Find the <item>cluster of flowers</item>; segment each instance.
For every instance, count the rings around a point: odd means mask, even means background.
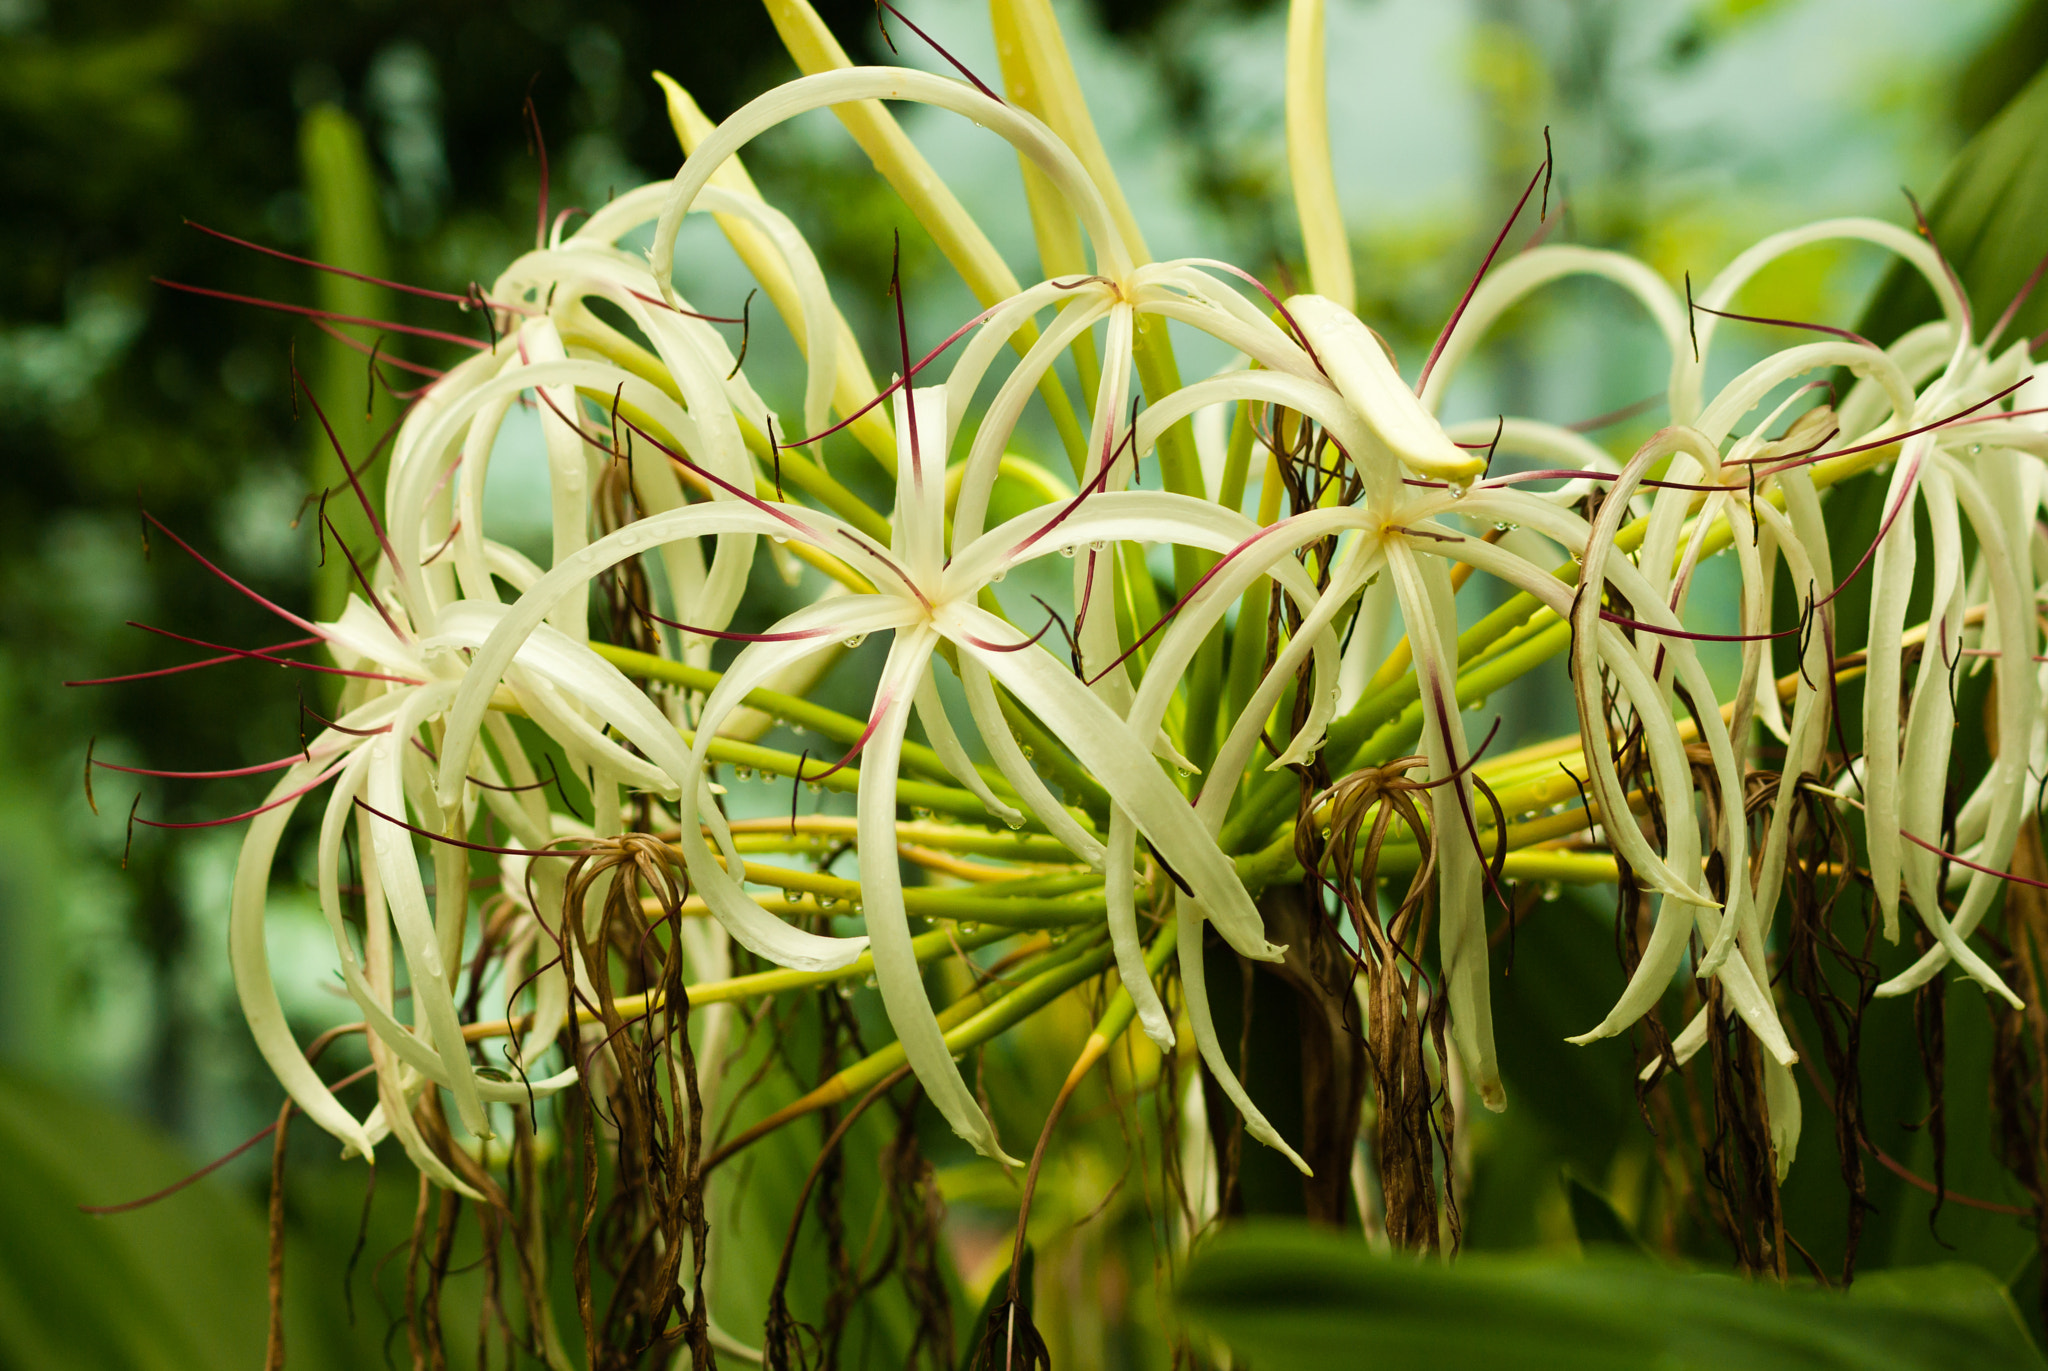
[[[491,1135],[491,1105],[544,1097],[577,1071],[519,1080],[478,1062],[465,970],[473,851],[507,835],[497,972],[531,1012],[502,1026],[528,1064],[580,1031],[571,1008],[590,980],[562,923],[570,858],[637,825],[671,835],[706,919],[685,920],[693,970],[718,974],[724,940],[819,981],[871,970],[909,1066],[951,1126],[988,1156],[1004,1155],[926,992],[921,966],[951,945],[913,936],[903,845],[946,826],[898,815],[948,796],[945,821],[1000,854],[1007,829],[1041,858],[960,916],[1015,932],[1052,904],[1042,859],[1057,844],[1067,925],[1116,967],[1138,1024],[1164,1048],[1182,1024],[1259,1139],[1294,1155],[1242,1089],[1210,1022],[1201,951],[1205,924],[1247,958],[1275,959],[1254,895],[1290,872],[1294,825],[1329,811],[1287,768],[1319,756],[1330,775],[1421,752],[1449,1041],[1480,1100],[1502,1108],[1487,992],[1486,888],[1501,875],[1633,881],[1656,900],[1651,936],[1618,1002],[1587,1038],[1619,1034],[1653,1008],[1687,962],[1761,1044],[1780,1168],[1791,1162],[1799,1108],[1767,960],[1801,788],[1862,812],[1870,875],[1893,938],[1902,896],[1931,934],[1931,951],[1879,993],[1908,992],[1950,964],[2018,1003],[1969,939],[2000,888],[2047,744],[2036,611],[2048,426],[2029,345],[1974,328],[1967,299],[1927,235],[1864,219],[1823,222],[1758,243],[1694,296],[1620,253],[1537,243],[1482,271],[1413,386],[1356,314],[1322,125],[1319,33],[1292,45],[1289,139],[1314,292],[1281,299],[1220,261],[1149,261],[1039,5],[1000,6],[1008,101],[969,78],[848,65],[804,5],[771,6],[807,72],[712,127],[677,87],[667,93],[689,155],[675,180],[638,188],[518,260],[480,297],[494,340],[419,393],[391,447],[374,559],[334,623],[299,622],[349,675],[343,711],[284,772],[247,833],[233,894],[232,961],[257,1043],[300,1108],[361,1154],[393,1135],[439,1184],[468,1191],[412,1121],[419,1092],[445,1088],[471,1134]],[[806,242],[740,170],[739,150],[774,124],[829,106],[838,112],[987,306],[941,346],[878,389]],[[1604,277],[1638,301],[1669,347],[1668,425],[1622,462],[1570,427],[1515,417],[1445,425],[1436,411],[1463,361],[1516,302],[1566,276]],[[830,936],[817,905],[767,895],[721,805],[716,767],[747,763],[759,713],[855,641],[892,635],[871,708],[837,763],[798,761],[795,779],[854,790],[860,936]],[[1863,239],[1925,276],[1944,315],[1884,348],[1835,328],[1771,355],[1707,394],[1718,326],[1761,268],[1821,239]],[[265,954],[265,901],[281,836],[299,803],[320,788],[319,899],[374,1051],[379,1107],[359,1119],[322,1083],[286,1024]],[[975,121],[1021,153],[1051,276],[1020,287],[879,103],[918,101]],[[804,350],[802,437],[762,401],[717,327],[671,281],[678,231],[691,213],[712,215]],[[552,560],[544,567],[489,536],[482,493],[502,425],[517,405],[540,416],[552,489]],[[1462,713],[1510,678],[1562,658],[1581,718],[1580,736],[1504,758],[1480,759]],[[1827,775],[1837,676],[1832,601],[1858,576],[1872,584],[1860,761]],[[1740,685],[1719,699],[1686,622],[1698,568],[1725,550],[1740,570]],[[1950,818],[1943,816],[1958,670],[1995,673],[1996,759]],[[592,587],[627,567],[665,611],[652,656],[591,639]],[[810,566],[829,590],[761,632],[734,632],[756,558]],[[1013,568],[1071,557],[1072,604],[1035,629],[1012,622],[994,588]],[[1824,492],[1889,466],[1881,534],[1869,547],[1831,548]],[[844,428],[895,480],[886,517],[830,477],[821,438]],[[1068,488],[1010,449],[1034,396],[1068,434],[1076,481]],[[549,807],[530,747],[544,733],[594,799],[588,822]],[[1174,375],[1168,323],[1222,340],[1238,363],[1186,385]],[[1457,589],[1476,571],[1514,597],[1461,634]],[[987,764],[974,762],[937,690],[938,662],[958,676]],[[1038,484],[1038,505],[990,528],[991,495],[1006,474]],[[1282,499],[1282,449],[1316,469],[1321,500]],[[1174,548],[1177,598],[1161,606],[1143,550]],[[350,842],[360,848],[364,925],[343,911]],[[1075,416],[1054,363],[1072,354],[1089,403]],[[1752,756],[1767,731],[1786,757],[1760,791]],[[1177,945],[1183,1019],[1153,985]],[[1774,680],[1771,646],[1795,633],[1800,670]],[[1257,518],[1243,513],[1260,443],[1270,455]],[[1706,1008],[1673,1044],[1681,1060],[1707,1040]],[[1931,581],[1929,622],[1908,631],[1908,599]],[[1772,603],[1781,577],[1799,599],[1796,631]],[[844,885],[785,871],[784,893]],[[1857,378],[1835,405],[1822,383],[1837,368]],[[714,642],[744,645],[714,674]],[[599,518],[607,488],[627,514]]]

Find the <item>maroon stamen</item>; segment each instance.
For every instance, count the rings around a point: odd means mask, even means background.
[[[1763,316],[1755,316],[1720,310],[1692,302],[1689,308],[1724,319],[1770,326],[1820,332],[1841,338],[1877,351],[1881,351],[1876,344],[1850,330],[1821,324]]]
[[[112,677],[66,681],[61,683],[67,687],[78,687],[104,685],[156,678],[201,669],[243,659],[241,653],[233,653],[168,667]],[[318,637],[308,637],[274,644],[265,651],[279,652],[312,645],[325,641]]]
[[[317,625],[280,607],[230,575],[200,554],[160,520],[145,509],[140,512],[147,523],[154,526],[210,572],[254,602],[285,620],[314,634],[324,637]],[[214,650],[241,651],[237,649],[219,649]]]
[[[564,225],[570,217],[579,214],[589,217],[589,212],[581,207],[571,206],[563,209],[555,215],[551,230],[550,237],[558,240]]]
[[[882,718],[893,701],[893,696],[885,694],[876,697],[870,718],[865,728],[842,758],[824,771],[806,777],[801,775],[801,762],[799,766],[797,779],[809,783],[818,782],[846,767],[861,753],[879,726]]]
[[[203,287],[151,276],[152,283],[170,289],[206,297],[299,315],[312,319],[386,330],[458,345],[481,351],[489,350],[487,345],[476,340],[441,330],[346,314]]]
[[[1946,255],[1942,250],[1917,199],[1909,188],[1901,187],[1911,209],[1919,234],[1928,241],[1946,277],[1961,303],[1966,337],[1973,331],[1973,309],[1968,295]]]
[[[646,294],[628,287],[627,293],[641,302],[687,317],[710,323],[731,325],[745,323],[742,318],[715,316],[682,309],[661,298]]]
[[[839,422],[806,437],[784,440],[784,447],[806,447],[846,428],[882,403],[898,390],[906,386],[917,373],[933,362],[962,337],[986,321],[995,310],[989,308],[958,328],[922,359],[910,367],[904,374],[879,391],[875,397]]]
[[[204,771],[169,770],[131,767],[88,758],[92,766],[125,774],[176,779],[226,779],[267,773],[285,769],[314,759],[298,754],[294,754],[278,760],[239,768]]]
[[[538,850],[492,846],[451,837],[422,828],[383,812],[359,797],[352,797],[353,805],[386,822],[393,824],[418,836],[471,851],[504,856],[545,857],[563,855],[561,851],[549,849]],[[574,842],[578,839],[564,838],[558,842]]]
[[[362,567],[334,524],[322,509],[320,519],[327,532],[332,534],[335,542],[343,554],[355,579],[364,591],[365,597],[396,637],[405,642],[407,637],[369,583]]]
[[[1666,402],[1667,396],[1660,391],[1616,410],[1562,426],[1568,431],[1581,434],[1593,432],[1653,410]]]
[[[255,817],[297,800],[335,777],[343,769],[340,765],[327,770],[302,786],[284,795],[241,813],[211,820],[176,822],[153,820],[141,817],[131,810],[130,824],[139,823],[147,827],[171,830],[192,830],[224,826]]]
[[[802,641],[834,636],[843,631],[835,628],[780,632],[744,633],[695,626],[659,615],[627,593],[628,604],[644,619],[690,634],[726,641],[754,643]]]
[[[529,155],[537,153],[539,168],[538,195],[536,229],[536,250],[545,248],[548,217],[549,183],[549,167],[546,147],[536,106],[530,92],[532,83],[524,100],[523,111],[527,125]]]
[[[2022,307],[2048,268],[2048,256],[2044,256],[2013,299],[1999,317],[1985,339],[1983,346],[1987,353],[1992,349],[2003,332]]]
[[[906,377],[909,373],[910,361],[905,303],[900,275],[900,231],[895,235],[892,253],[892,272],[887,292],[894,303],[898,328],[900,349]],[[913,393],[906,390],[905,414],[909,432],[911,455],[911,474],[914,483],[921,487],[922,483],[921,453],[915,412],[916,408]]]
[[[350,463],[344,448],[309,384],[298,370],[294,358],[291,364],[291,373],[295,383],[304,393],[333,450],[382,550],[393,573],[402,576],[402,568],[388,539],[382,522],[362,485],[356,470]]]
[[[428,556],[424,559],[422,565],[431,565],[451,547],[461,528],[461,523],[458,519],[452,525],[446,539]]]
[[[366,738],[389,733],[394,725],[389,723],[374,729],[358,729],[345,726],[326,718],[305,704],[301,696],[300,711],[302,715],[310,716],[324,727],[347,735]]]
[[[1434,367],[1501,247],[1540,180],[1544,187],[1544,212],[1547,213],[1547,194],[1552,165],[1549,130],[1547,125],[1545,131],[1546,156],[1485,256],[1478,270],[1437,339],[1422,369],[1416,385],[1417,394],[1422,392]]]
[[[243,248],[306,267],[423,298],[452,303],[466,307],[472,303],[473,297],[418,286],[366,274],[297,255],[235,236],[185,218],[183,223],[188,227]],[[529,312],[519,305],[490,301],[490,307],[515,312]]]
[[[136,621],[126,621],[128,626],[205,649],[294,668],[361,679],[376,680],[416,686],[424,683],[415,679],[380,673],[347,669],[275,656],[267,652],[216,644]]]
[[[981,93],[1000,104],[1006,103],[964,64],[887,0],[877,0],[878,9],[877,16],[879,28],[893,55],[896,51],[880,12],[884,10],[898,18]]]
[[[1793,468],[1825,460],[1880,448],[1951,425],[2012,394],[2027,384],[2032,378],[2028,376],[2000,391],[1949,416],[1908,431],[1824,454],[1786,462],[1763,472],[1763,476],[1767,478]],[[2003,411],[1978,421],[1986,422],[2007,417]]]
[[[1327,376],[1319,357],[1303,331],[1280,299],[1253,275],[1231,263],[1217,259],[1197,258],[1189,259],[1192,263],[1222,270],[1243,279],[1260,292],[1283,320],[1319,371]]]

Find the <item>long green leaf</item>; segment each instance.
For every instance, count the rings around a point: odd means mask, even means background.
[[[1248,1226],[1221,1237],[1192,1261],[1175,1297],[1183,1318],[1262,1368],[1348,1366],[1424,1371],[1519,1371],[1568,1367],[1580,1371],[1740,1367],[1745,1371],[1922,1371],[2044,1367],[2000,1282],[1978,1268],[1956,1265],[1900,1271],[1859,1284],[1849,1296],[1815,1290],[1788,1291],[1724,1276],[1676,1274],[1644,1262],[1617,1259],[1577,1263],[1472,1256],[1449,1268],[1375,1256],[1355,1242],[1303,1227],[1276,1223]]]

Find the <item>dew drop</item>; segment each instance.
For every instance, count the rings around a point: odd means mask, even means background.
[[[815,795],[821,793],[823,789],[822,783],[817,781],[806,782],[806,787],[809,792]]]
[[[845,640],[845,646],[850,649],[855,649],[860,647],[864,642],[867,635],[864,633],[849,636]]]
[[[1091,541],[1090,546],[1091,551],[1098,552],[1104,551],[1108,545],[1106,540],[1098,539]]]
[[[1059,547],[1059,552],[1062,557],[1071,558],[1076,556],[1077,546],[1073,544],[1067,544]]]
[[[771,541],[779,546],[787,543],[788,539],[786,535],[778,534],[771,534]]]
[[[1007,568],[999,567],[991,573],[989,578],[991,582],[1001,582],[1007,577]]]
[[[1021,830],[1024,825],[1024,820],[1020,817],[1013,817],[1004,819],[1005,826],[1012,831]]]
[[[1021,748],[1022,756],[1028,761],[1032,760],[1035,755],[1033,747],[1027,744]]]
[[[1546,882],[1541,889],[1541,897],[1544,902],[1554,902],[1561,898],[1562,892],[1562,885],[1557,882]]]
[[[743,765],[735,765],[734,770],[735,779],[745,781],[752,779],[753,770],[751,766]]]

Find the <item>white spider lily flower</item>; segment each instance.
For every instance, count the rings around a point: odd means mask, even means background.
[[[485,1104],[524,1102],[558,1091],[576,1078],[573,1068],[541,1080],[509,1082],[483,1075],[471,1064],[454,998],[468,916],[468,853],[449,841],[433,844],[437,892],[429,902],[413,836],[392,819],[414,813],[421,832],[457,839],[468,829],[480,794],[523,841],[545,843],[538,802],[511,790],[534,782],[509,728],[495,738],[513,773],[504,777],[480,749],[454,805],[444,810],[433,798],[422,730],[431,726],[452,698],[463,666],[448,646],[473,646],[475,633],[423,643],[387,603],[380,612],[354,596],[337,622],[315,626],[352,682],[354,705],[307,746],[306,758],[283,775],[243,839],[231,903],[230,954],[239,995],[259,1048],[295,1101],[321,1126],[367,1157],[385,1134],[397,1135],[416,1164],[445,1187],[472,1192],[427,1146],[412,1122],[410,1100],[429,1085],[450,1089],[465,1127],[481,1138],[491,1136]],[[283,831],[306,793],[331,780],[317,851],[318,892],[346,985],[370,1029],[382,1103],[369,1120],[355,1120],[311,1070],[284,1022],[263,936],[271,869]],[[613,712],[646,699],[580,643],[581,662],[538,634],[520,664],[528,694],[547,689]],[[360,956],[344,917],[340,895],[344,843],[352,825],[362,841],[366,923]],[[563,972],[555,969],[538,979],[545,1036],[529,1035],[527,1061],[543,1052],[567,1009]],[[392,934],[406,965],[415,1022],[403,1023],[394,1013]],[[629,755],[599,735],[600,752]]]
[[[772,442],[779,423],[739,373],[718,333],[648,274],[643,260],[615,248],[614,242],[658,215],[666,188],[655,184],[613,201],[568,239],[515,261],[493,287],[492,300],[545,302],[545,313],[524,320],[486,356],[471,360],[430,393],[431,406],[411,417],[397,441],[387,491],[396,560],[404,568],[438,559],[429,549],[452,546],[453,574],[423,576],[426,598],[407,602],[413,613],[427,613],[455,598],[498,599],[483,532],[482,497],[496,435],[511,405],[530,392],[538,399],[549,460],[553,562],[571,555],[587,542],[592,492],[609,454],[588,441],[580,392],[628,409],[730,486],[751,491],[755,469],[739,424],[743,420]],[[755,551],[752,534],[721,537],[707,572],[694,543],[666,548],[663,555],[671,595],[707,627],[721,628],[738,604]],[[837,317],[814,259],[788,220],[761,202],[722,187],[703,195],[704,212],[737,216],[762,233],[780,253],[810,331],[825,332]],[[633,494],[642,509],[658,512],[686,503],[674,466],[658,457],[630,462]],[[804,419],[822,428],[838,373],[837,354],[829,351],[808,368]],[[653,345],[652,367],[636,370],[620,363],[647,356],[589,310],[594,297],[620,309]],[[580,605],[560,608],[555,627],[581,637]],[[709,639],[685,642],[686,656],[708,661]],[[734,498],[716,484],[705,492],[714,500]]]
[[[682,796],[693,797],[720,855],[686,819],[680,844],[694,887],[733,936],[760,956],[800,969],[830,969],[872,950],[880,990],[911,1064],[950,1123],[983,1152],[1000,1157],[1000,1144],[947,1054],[910,946],[893,833],[896,773],[907,721],[916,712],[949,769],[999,818],[1020,823],[1024,814],[996,795],[970,764],[929,684],[932,655],[943,641],[976,665],[1084,757],[1143,755],[1141,735],[1038,642],[976,605],[983,591],[1017,565],[1097,541],[1177,541],[1223,552],[1233,541],[1207,502],[1147,492],[1095,493],[1021,516],[944,557],[944,439],[951,426],[945,387],[926,387],[898,405],[897,508],[887,549],[831,516],[749,495],[651,516],[605,537],[554,566],[499,618],[472,658],[449,711],[437,793],[451,804],[464,783],[458,759],[471,754],[497,679],[518,662],[563,599],[583,595],[591,577],[673,539],[747,530],[804,543],[855,563],[876,588],[799,611],[749,641],[706,700],[686,756],[678,738],[657,746],[634,730],[627,733]],[[847,638],[884,630],[895,635],[864,736],[841,766],[861,756],[858,808],[865,937],[831,939],[792,928],[762,910],[742,889],[730,833],[707,793],[706,752],[723,718],[765,677]],[[1156,766],[1104,768],[1103,784],[1161,856],[1204,899],[1221,931],[1247,956],[1276,957],[1241,881],[1173,784]],[[1019,802],[1055,834],[1079,831],[1076,821],[1040,784],[1017,788]]]

